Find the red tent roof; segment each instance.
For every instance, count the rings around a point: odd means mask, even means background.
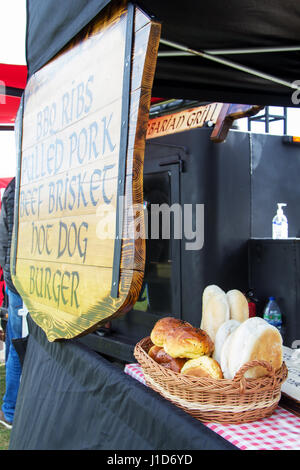
[[[2,188],[6,188],[6,187],[13,178],[14,177],[8,177],[4,178],[0,178],[0,189]]]
[[[0,125],[14,125],[16,115],[19,107],[21,95],[26,85],[27,77],[27,67],[24,65],[2,64],[0,62]],[[157,98],[151,97],[151,105],[164,100],[161,98]]]
[[[25,65],[21,65],[3,64],[0,63],[0,80],[5,83],[6,88],[11,88],[24,89],[26,84],[27,76],[27,68]]]
[[[1,124],[8,125],[13,125],[14,124],[16,115],[19,107],[20,101],[20,97],[11,96],[5,95],[0,95],[0,126]]]
[[[0,64],[0,125],[10,125],[14,124],[17,111],[19,107],[21,95],[26,85],[27,75],[27,67],[23,65]]]

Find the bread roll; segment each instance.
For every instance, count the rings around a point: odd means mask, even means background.
[[[220,357],[220,364],[223,375],[225,379],[230,379],[232,378],[229,370],[229,358],[231,349],[231,345],[235,334],[238,328],[236,328],[228,335],[222,347]]]
[[[164,317],[157,321],[152,330],[150,336],[150,338],[153,344],[160,347],[163,347],[167,333],[172,332],[176,328],[183,326],[191,326],[189,323],[172,317]]]
[[[208,377],[216,379],[222,379],[223,377],[222,371],[220,366],[217,361],[210,357],[206,355],[190,360],[186,362],[181,371],[182,374],[187,375],[199,377]]]
[[[156,360],[157,355],[159,351],[160,351],[164,348],[154,345],[149,349],[148,354],[153,360]]]
[[[154,345],[150,349],[148,353],[151,358],[158,363],[166,368],[173,370],[175,372],[179,373],[186,362],[188,360],[177,358],[173,358],[167,354],[163,348]]]
[[[211,297],[216,295],[219,294],[225,294],[225,293],[221,288],[216,285],[208,285],[204,290],[202,296],[202,311],[205,311],[206,309],[207,304]]]
[[[277,328],[271,325],[260,317],[253,317],[245,321],[234,331],[228,354],[228,366],[230,378],[233,378],[240,368],[246,363],[254,359],[269,361],[275,370],[279,369],[282,364],[282,338]],[[246,371],[245,378],[258,378],[266,375],[266,371],[263,367],[257,366]]]
[[[205,330],[213,341],[215,341],[216,334],[220,326],[226,321],[230,320],[230,310],[229,305],[226,294],[220,288],[220,291],[215,290],[215,294],[211,289],[209,294],[204,302],[204,309],[203,309],[201,326],[203,330]]]
[[[213,351],[214,345],[210,337],[204,330],[190,326],[183,326],[175,329],[166,336],[164,347],[165,351],[172,357],[177,358],[190,358],[192,359],[202,355],[210,355]]]
[[[238,321],[241,322],[241,323],[249,318],[249,307],[248,302],[246,298],[243,293],[238,290],[234,289],[229,291],[228,291],[226,295],[227,297],[230,309],[230,319],[233,319]]]
[[[240,324],[241,323],[233,319],[229,320],[228,320],[221,325],[218,330],[216,334],[214,349],[213,357],[217,362],[221,364],[221,354],[223,346],[227,338]]]

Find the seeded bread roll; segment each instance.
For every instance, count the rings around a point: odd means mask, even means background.
[[[282,366],[282,338],[278,329],[259,317],[253,317],[243,322],[234,332],[228,352],[228,367],[230,378],[233,378],[240,368],[246,363],[252,360],[263,360],[271,363],[276,371]],[[266,370],[262,367],[258,366],[250,369],[245,373],[245,378],[258,378],[266,375]]]
[[[174,371],[175,372],[180,373],[182,368],[183,367],[187,360],[188,359],[174,358],[173,358],[167,354],[163,348],[154,345],[150,349],[148,353],[151,358],[159,364],[168,369],[170,369]]]
[[[238,321],[242,323],[243,322],[249,318],[249,307],[248,302],[246,298],[243,293],[236,289],[235,289],[228,291],[227,294],[226,294],[230,309],[230,319],[233,319]]]
[[[163,347],[167,333],[171,332],[175,329],[182,326],[191,326],[189,323],[173,317],[164,317],[157,321],[152,330],[150,336],[150,338],[153,344],[160,347]]]
[[[188,358],[192,359],[202,355],[210,355],[213,351],[214,345],[210,337],[204,330],[190,326],[183,326],[175,329],[166,336],[164,347],[165,351],[172,357],[177,358]]]
[[[217,362],[221,364],[221,354],[223,346],[227,338],[240,324],[241,323],[237,321],[232,319],[223,323],[219,328],[216,335],[214,349],[213,357]]]
[[[215,341],[216,334],[220,326],[226,321],[230,320],[230,310],[229,305],[226,294],[220,288],[220,291],[215,290],[214,294],[212,289],[209,295],[206,294],[206,299],[204,302],[204,308],[202,313],[202,317],[201,328],[206,331],[212,340]]]
[[[205,355],[194,359],[187,361],[181,370],[181,373],[185,375],[200,377],[208,377],[216,379],[222,379],[223,377],[222,371],[219,363],[212,358]]]

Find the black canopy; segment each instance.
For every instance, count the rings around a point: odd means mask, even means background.
[[[292,95],[295,89],[288,85],[300,79],[300,2],[296,0],[215,0],[211,2],[196,0],[143,0],[135,2],[162,23],[162,39],[179,44],[181,49],[161,43],[153,90],[153,96],[168,98],[181,98],[205,101],[214,101],[285,106],[293,106]],[[95,16],[111,1],[109,0],[65,0],[61,3],[54,0],[27,0],[28,21],[27,32],[27,59],[30,76],[51,58]],[[187,54],[183,47],[191,48],[202,55]],[[219,59],[229,61],[230,64],[219,63]]]

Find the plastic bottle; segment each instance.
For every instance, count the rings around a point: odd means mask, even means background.
[[[284,215],[282,207],[288,205],[284,203],[278,203],[277,213],[274,217],[272,223],[272,238],[275,239],[287,239],[288,237],[288,224],[287,217]]]
[[[269,297],[268,303],[267,304],[264,310],[263,316],[264,320],[265,320],[272,325],[275,326],[281,331],[282,325],[282,315],[279,307],[275,299],[275,297]]]

